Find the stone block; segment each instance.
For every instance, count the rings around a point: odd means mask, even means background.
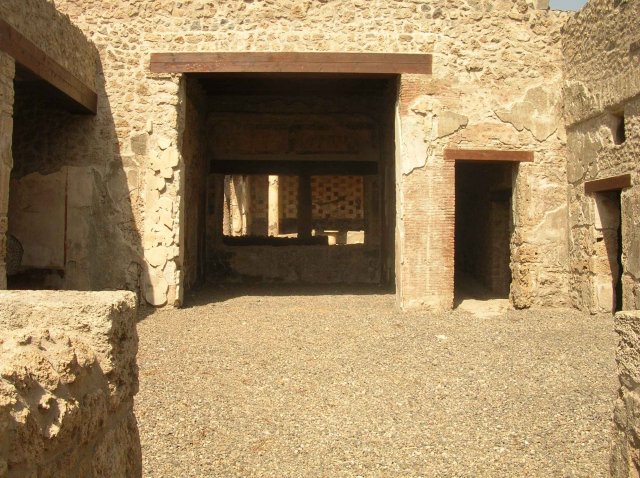
[[[0,297],[0,475],[11,477],[34,476],[50,477],[67,476],[106,477],[117,476],[141,476],[140,444],[133,408],[133,397],[138,389],[137,365],[136,298],[132,292],[101,292],[3,291]]]

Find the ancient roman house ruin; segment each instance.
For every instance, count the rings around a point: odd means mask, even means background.
[[[3,48],[4,182],[9,288],[102,290],[119,289],[139,290],[146,301],[157,306],[182,304],[185,291],[206,280],[329,283],[374,283],[394,287],[400,308],[451,309],[456,291],[471,282],[518,307],[571,305],[591,311],[635,308],[638,299],[632,219],[633,193],[633,99],[636,92],[632,27],[616,47],[624,67],[609,69],[607,95],[592,92],[603,83],[582,53],[583,18],[599,8],[615,8],[629,13],[635,6],[596,2],[580,16],[546,9],[546,2],[398,2],[377,4],[342,2],[227,3],[195,2],[82,2],[56,1],[56,11],[42,2],[2,2],[6,43]],[[595,22],[593,43],[603,22]],[[329,34],[324,25],[337,25]]]
[[[11,290],[131,291],[152,306],[181,307],[188,292],[204,282],[245,283],[375,284],[394,292],[401,310],[447,311],[463,295],[480,290],[492,297],[508,299],[514,308],[573,307],[592,313],[640,310],[640,1],[592,0],[578,13],[549,10],[546,0],[183,0],[0,0],[0,287]],[[122,435],[135,390],[135,364],[129,355],[115,364],[131,375],[110,387]],[[102,315],[130,313],[132,294],[95,299],[105,308],[88,312],[91,321]],[[19,292],[6,292],[7,300],[23,303]],[[6,476],[8,467],[0,461],[0,476]]]

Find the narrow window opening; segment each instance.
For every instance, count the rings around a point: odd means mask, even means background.
[[[622,145],[626,140],[626,133],[625,118],[624,111],[613,114],[612,132],[613,140],[615,145]]]

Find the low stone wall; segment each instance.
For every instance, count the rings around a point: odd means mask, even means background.
[[[614,439],[610,464],[611,478],[636,477],[640,476],[640,330],[640,311],[626,311],[617,313],[615,317],[615,328],[619,338],[616,356],[620,385],[619,396],[616,402],[614,412]]]
[[[284,246],[280,247],[262,246],[220,246],[213,252],[208,265],[208,273],[211,280],[218,281],[249,281],[325,284],[376,284],[380,282],[380,248],[359,244],[344,246]]]
[[[141,477],[141,454],[137,424],[133,412],[133,398],[138,388],[137,365],[136,298],[132,292],[66,292],[2,291],[0,295],[0,477]]]

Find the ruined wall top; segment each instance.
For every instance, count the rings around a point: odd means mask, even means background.
[[[617,108],[625,101],[640,93],[640,32],[638,28],[638,18],[640,18],[640,2],[635,0],[590,0],[577,14],[570,17],[563,29],[563,45],[565,78],[566,120],[569,125],[587,119],[608,109]]]
[[[91,88],[95,89],[96,83],[96,69],[98,58],[97,52],[95,48],[78,27],[73,24],[69,17],[59,12],[52,0],[1,0],[0,5],[0,17],[7,22],[62,66],[72,73],[85,84]]]
[[[213,2],[209,0],[187,0],[180,2],[169,0],[151,0],[132,2],[93,0],[57,0],[55,4],[79,25],[93,25],[88,34],[102,36],[95,26],[109,22],[115,30],[120,25],[128,27],[127,36],[118,40],[136,42],[161,42],[170,40],[173,51],[211,50],[211,42],[226,33],[227,50],[234,51],[245,45],[256,51],[288,51],[294,43],[299,51],[408,51],[414,42],[439,33],[455,37],[456,31],[475,24],[478,34],[504,30],[506,40],[510,29],[506,24],[531,23],[535,28],[535,33],[543,35],[554,28],[546,23],[549,19],[564,18],[565,12],[547,10],[548,0],[398,0],[391,2],[384,0],[233,0]],[[484,24],[494,18],[505,20],[488,28]],[[358,37],[366,33],[365,43]],[[279,36],[266,36],[279,31]],[[542,13],[546,19],[535,18]]]

